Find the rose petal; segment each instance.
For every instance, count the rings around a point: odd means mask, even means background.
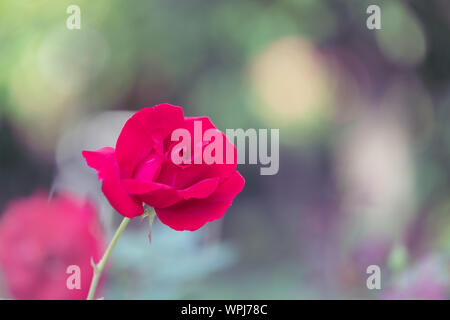
[[[167,190],[174,190],[174,188],[173,187],[158,183],[153,182],[149,182],[137,179],[123,179],[121,182],[123,186],[129,193],[137,195],[142,195],[153,191],[162,189]]]
[[[112,163],[103,168],[101,172],[101,177],[103,181],[102,190],[109,202],[113,207],[116,210],[122,215],[126,217],[131,218],[142,215],[144,212],[143,206],[141,201],[135,197],[129,194],[122,185],[120,179],[120,172],[119,167],[117,163]]]
[[[177,192],[183,199],[187,200],[192,198],[199,199],[205,198],[209,196],[216,191],[218,187],[220,179],[218,178],[212,178],[210,179],[206,179],[199,182],[187,188],[182,190],[178,190]]]
[[[236,170],[229,178],[219,185],[216,191],[208,199],[212,201],[220,201],[233,200],[242,190],[245,184],[245,180],[243,176]]]
[[[85,159],[88,166],[98,171],[104,166],[107,164],[115,161],[115,152],[114,148],[110,147],[105,147],[95,151],[82,151],[82,154]]]
[[[161,167],[161,171],[157,179],[157,182],[173,186],[178,189],[183,189],[201,181],[210,178],[219,177],[223,180],[231,175],[236,170],[237,162],[237,155],[235,147],[223,132],[222,137],[223,155],[222,164],[215,163],[211,164],[202,163],[198,164],[193,163],[189,165],[176,165],[171,161],[164,162]],[[202,125],[202,138],[205,131],[209,129],[216,129],[208,117],[199,117],[197,118],[186,118],[184,124],[184,128],[188,130],[191,134],[191,141],[193,157],[194,157],[194,121],[200,121]],[[233,154],[233,159],[232,163],[226,164],[226,158],[227,150],[232,150]],[[206,145],[203,145],[202,150],[202,156],[203,154],[203,150]],[[173,145],[172,145],[169,148],[171,152]],[[170,152],[168,157],[170,160]]]
[[[245,182],[244,178],[236,171],[219,186],[216,192],[206,199],[192,199],[180,202],[172,206],[165,208],[155,208],[158,218],[165,224],[174,229],[179,231],[186,230],[193,231],[198,229],[208,222],[221,218],[224,214],[231,204],[235,196],[241,191],[244,186]]]
[[[131,177],[136,165],[140,162],[151,152],[155,142],[154,136],[158,137],[160,141],[170,134],[175,129],[182,127],[184,121],[182,108],[168,104],[161,104],[156,106],[142,109],[133,115],[125,124],[120,134],[116,144],[116,155],[121,171],[123,177]]]
[[[134,179],[122,179],[122,184],[127,191],[132,194],[137,196],[140,200],[153,207],[158,207],[162,208],[165,207],[170,206],[182,200],[182,198],[173,187],[153,182],[148,182],[140,180]]]
[[[158,175],[160,171],[161,167],[161,159],[157,156],[152,156],[154,157],[150,157],[137,167],[136,171],[133,178],[144,181],[153,181],[154,177]]]

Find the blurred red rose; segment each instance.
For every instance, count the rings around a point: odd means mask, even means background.
[[[0,220],[0,272],[7,294],[16,299],[86,299],[92,276],[91,257],[98,262],[103,251],[102,233],[97,218],[96,211],[90,203],[81,202],[69,194],[62,194],[49,201],[47,194],[39,193],[30,197],[16,200],[9,204]],[[74,271],[67,273],[70,265],[78,265],[80,272],[80,288],[68,289],[67,280]]]
[[[88,165],[98,171],[99,179],[103,181],[102,190],[112,206],[123,216],[132,218],[143,214],[143,202],[155,208],[156,214],[163,223],[176,230],[196,230],[208,222],[221,218],[236,196],[243,188],[245,180],[236,170],[236,153],[235,148],[224,134],[218,131],[207,117],[190,118],[184,117],[182,108],[166,104],[162,104],[149,108],[144,108],[133,115],[125,124],[116,143],[116,148],[106,147],[96,151],[82,151]],[[179,141],[172,141],[171,136],[175,129],[185,129],[190,133],[192,148],[200,148],[200,154],[216,139],[195,141],[194,136],[202,136],[208,130],[216,131],[224,150],[230,150],[234,152],[231,156],[232,161],[227,163],[227,155],[224,151],[219,157],[223,160],[218,163],[208,163],[175,164],[172,160],[172,151]]]

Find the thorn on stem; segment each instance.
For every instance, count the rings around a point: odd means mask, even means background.
[[[97,266],[94,261],[93,257],[92,256],[90,262],[92,267],[94,270],[94,272],[98,272],[98,270]]]

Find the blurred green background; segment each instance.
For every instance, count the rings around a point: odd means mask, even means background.
[[[114,214],[98,190],[98,182],[81,158],[81,149],[111,145],[127,117],[135,110],[165,102],[185,107],[185,116],[209,116],[218,128],[280,128],[280,170],[276,176],[261,176],[256,165],[240,165],[239,169],[248,183],[221,221],[209,224],[198,233],[176,232],[156,222],[152,245],[148,244],[146,228],[137,222],[119,242],[104,295],[111,298],[246,298],[250,299],[343,298],[449,298],[450,198],[450,2],[445,0],[412,1],[303,0],[208,0],[90,1],[0,0],[0,210],[13,198],[28,195],[37,189],[69,189],[97,200],[106,229],[111,231],[120,215]],[[382,290],[366,289],[366,267],[379,264],[382,272]],[[368,30],[366,8],[373,3],[381,7],[382,30]],[[81,30],[66,29],[67,7],[73,3],[81,8]]]

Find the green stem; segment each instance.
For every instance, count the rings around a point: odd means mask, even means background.
[[[108,259],[119,238],[123,232],[130,220],[130,218],[125,217],[122,221],[115,233],[102,258],[97,265],[91,259],[91,263],[93,268],[93,275],[88,295],[86,300],[93,300],[94,298],[96,289],[103,270]]]

